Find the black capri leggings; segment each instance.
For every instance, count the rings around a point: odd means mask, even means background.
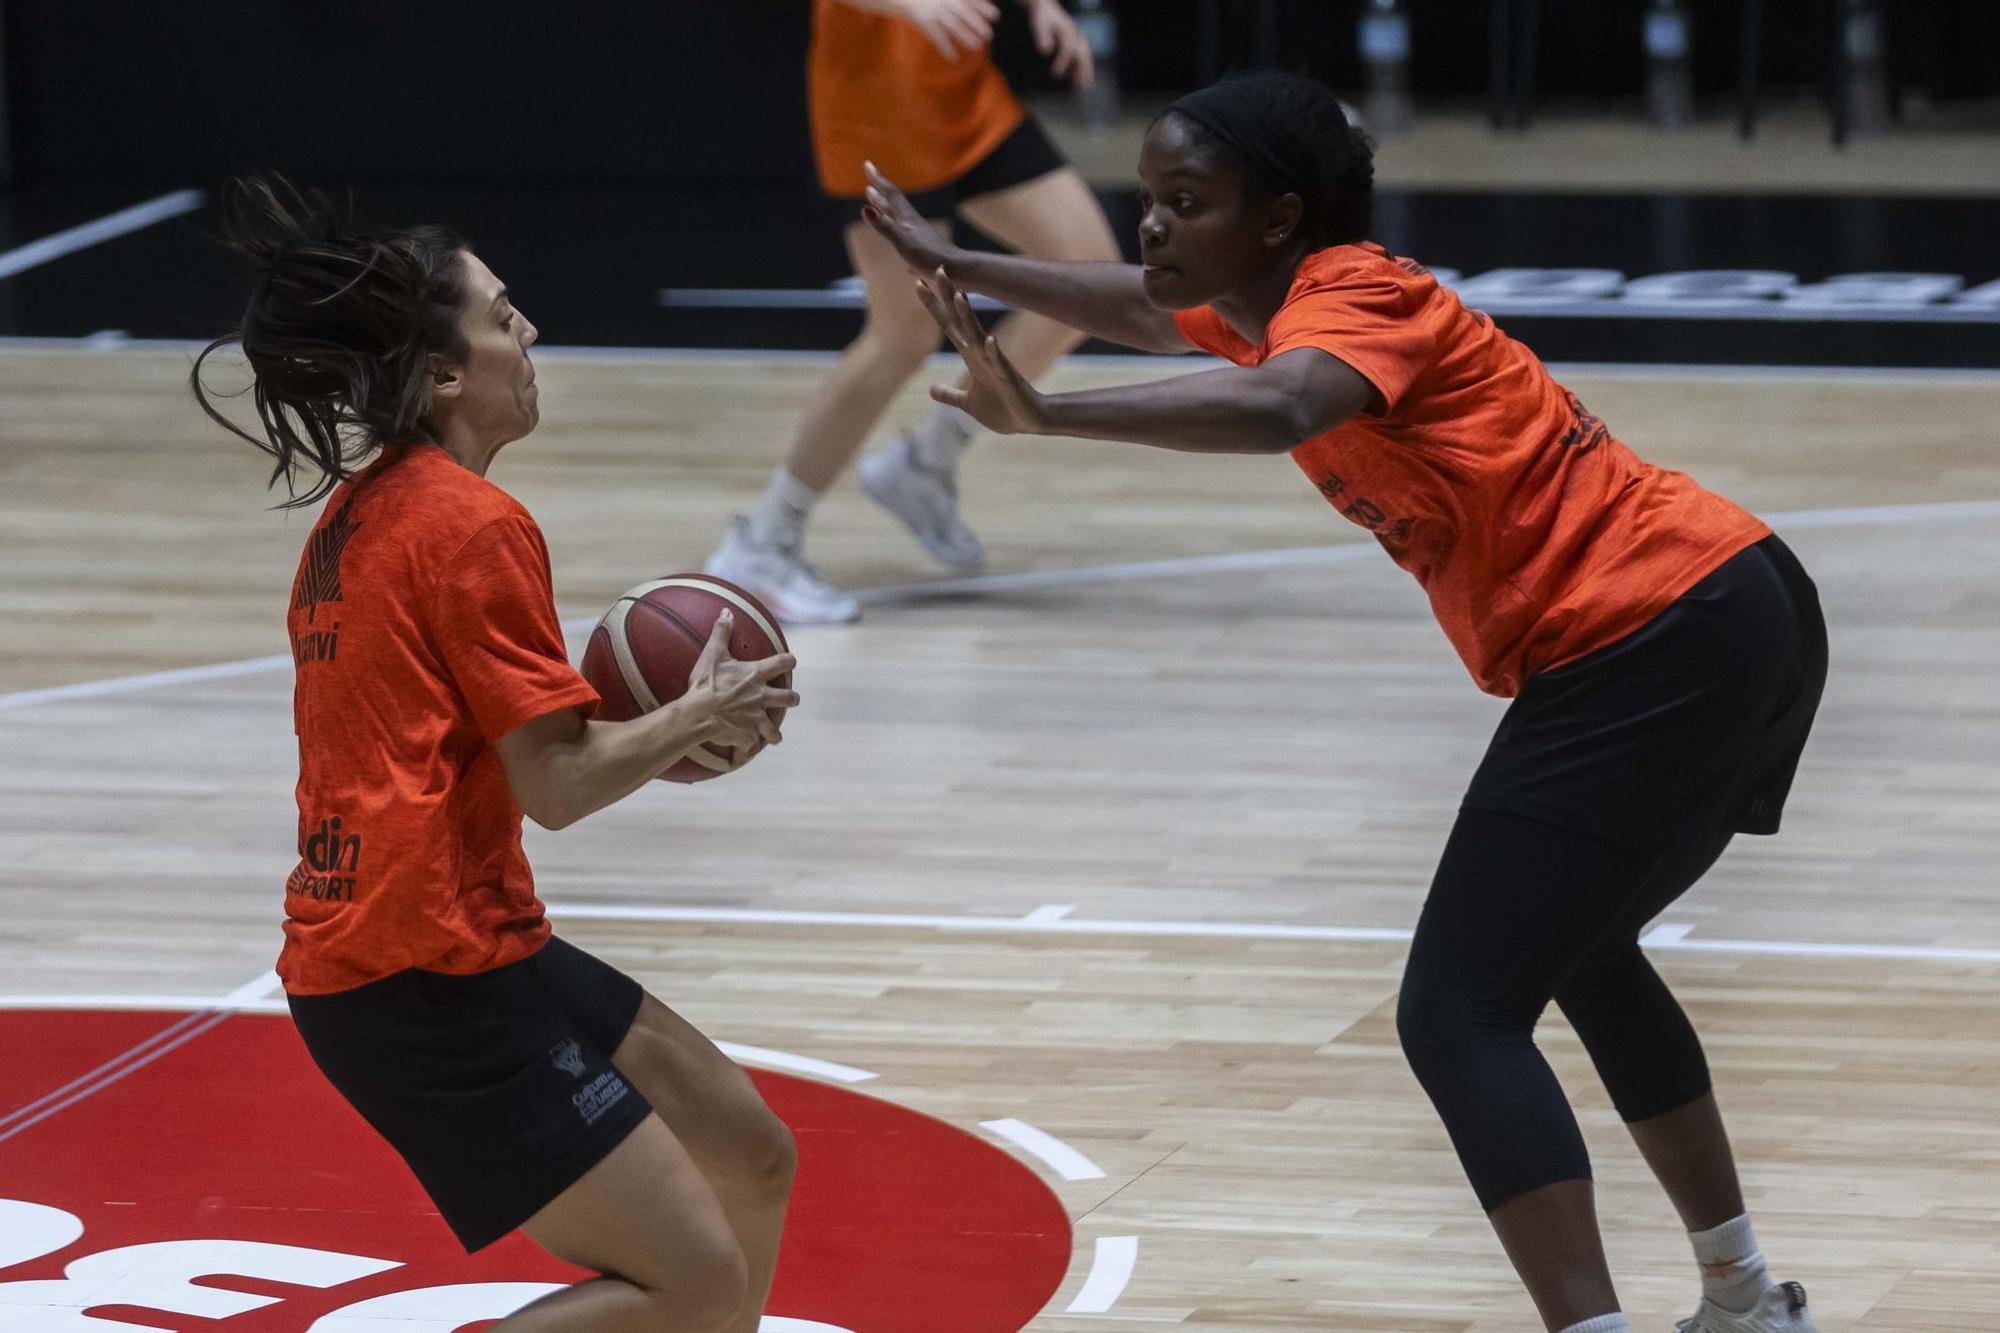
[[[1561,1088],[1533,1041],[1534,1027],[1552,999],[1576,1029],[1622,1118],[1633,1123],[1684,1106],[1711,1088],[1706,1060],[1690,1023],[1637,944],[1647,923],[1709,870],[1737,831],[1773,832],[1825,680],[1825,635],[1812,583],[1775,537],[1734,557],[1639,632],[1591,656],[1531,680],[1503,722],[1450,835],[1416,931],[1397,1011],[1399,1034],[1413,1070],[1438,1110],[1483,1207],[1488,1210],[1542,1185],[1591,1175],[1583,1140]]]

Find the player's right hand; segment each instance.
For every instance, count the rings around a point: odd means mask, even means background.
[[[863,165],[868,183],[865,189],[863,219],[895,249],[900,258],[916,273],[926,275],[947,264],[948,254],[952,248],[940,228],[922,215],[902,192],[870,161]]]
[[[691,674],[684,702],[699,716],[712,717],[719,727],[713,742],[736,747],[753,746],[758,740],[774,745],[782,739],[777,723],[770,717],[770,710],[797,707],[800,698],[795,691],[772,683],[796,668],[796,659],[788,652],[753,662],[736,659],[730,653],[727,642],[734,624],[731,612],[720,613]]]
[[[998,18],[998,7],[990,0],[904,0],[904,16],[923,30],[944,57],[953,61],[963,52],[978,52],[990,43],[993,26]]]

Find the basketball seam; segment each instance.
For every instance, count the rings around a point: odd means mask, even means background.
[[[631,606],[630,600],[621,597],[606,613],[599,624],[606,630],[614,661],[627,689],[644,712],[650,712],[659,707],[659,702],[637,661],[630,644],[625,625]]]
[[[659,580],[632,591],[640,595],[663,587],[683,587],[706,591],[725,600],[734,608],[749,616],[779,653],[788,651],[787,641],[777,624],[761,612],[741,594],[713,579],[688,577]]]

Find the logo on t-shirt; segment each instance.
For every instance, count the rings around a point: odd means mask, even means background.
[[[303,839],[300,850],[302,859],[288,881],[287,891],[317,900],[349,902],[353,900],[362,843],[361,835],[344,831],[342,818],[335,816],[321,819],[315,832]]]
[[[354,500],[351,496],[330,520],[310,537],[294,606],[307,610],[309,622],[315,619],[320,603],[342,601],[341,560],[344,551],[360,524],[350,518]]]
[[[615,1070],[607,1070],[573,1095],[571,1100],[586,1125],[593,1124],[629,1094],[630,1088]]]
[[[1584,451],[1597,447],[1609,438],[1609,431],[1602,421],[1584,407],[1575,393],[1565,388],[1563,392],[1572,413],[1572,423],[1558,438],[1558,443],[1562,448]]]
[[[1376,504],[1363,497],[1347,497],[1348,485],[1341,476],[1330,471],[1315,481],[1316,487],[1344,518],[1370,530],[1384,546],[1394,550],[1409,540],[1411,521],[1407,518],[1392,518]]]
[[[566,1038],[551,1049],[550,1055],[553,1066],[559,1070],[569,1073],[573,1077],[581,1077],[585,1069],[585,1061],[578,1042],[572,1038]]]

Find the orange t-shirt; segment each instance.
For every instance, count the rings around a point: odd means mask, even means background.
[[[1327,248],[1307,255],[1259,346],[1242,339],[1208,306],[1175,313],[1176,324],[1191,343],[1249,367],[1296,348],[1318,348],[1352,367],[1376,388],[1382,405],[1300,444],[1291,454],[1337,511],[1372,531],[1391,557],[1422,584],[1441,626],[1481,688],[1504,697],[1517,693],[1525,677],[1592,652],[1641,627],[1728,558],[1770,533],[1762,521],[1687,477],[1641,461],[1552,377],[1534,354],[1442,287],[1422,266],[1366,243]]]
[[[818,174],[826,193],[838,197],[859,197],[867,187],[862,164],[870,159],[901,189],[912,192],[933,189],[958,179],[995,149],[1022,121],[1024,112],[986,50],[961,53],[948,61],[921,29],[906,20],[863,10],[840,0],[815,0],[813,34],[808,71],[810,113]]]
[[[535,953],[550,935],[519,838],[522,818],[493,743],[525,722],[563,708],[594,709],[599,696],[569,664],[554,607],[546,548],[537,526],[520,503],[431,444],[394,448],[331,495],[305,546],[287,620],[295,665],[295,725],[299,746],[299,863],[287,880],[285,938],[277,969],[288,991],[301,995],[342,991],[411,967],[463,975],[503,966]]]

